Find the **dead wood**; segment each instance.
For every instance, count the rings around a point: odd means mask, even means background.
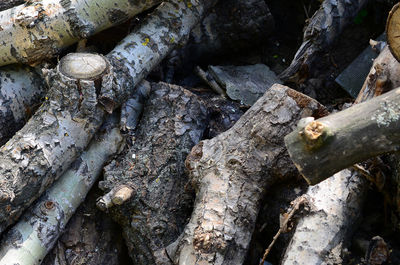
[[[320,9],[313,15],[304,31],[303,42],[297,51],[289,67],[279,75],[280,79],[286,82],[303,83],[308,77],[312,75],[313,64],[316,63],[320,53],[327,50],[339,36],[342,31],[352,20],[367,2],[366,0],[337,0],[339,1],[324,0],[321,5]]]
[[[185,223],[190,214],[190,210],[193,200],[189,187],[187,176],[184,172],[184,161],[191,148],[200,141],[206,126],[206,108],[198,97],[181,87],[161,83],[152,85],[152,91],[147,102],[144,107],[144,113],[135,136],[134,143],[125,150],[123,154],[113,161],[105,168],[104,181],[100,181],[100,187],[108,193],[97,202],[100,208],[109,211],[113,218],[122,225],[129,253],[135,264],[168,264],[170,260],[163,249],[175,240],[182,231]]]
[[[10,8],[24,3],[26,1],[24,0],[0,0],[0,11],[2,11]]]
[[[283,145],[283,137],[295,124],[302,117],[306,115],[313,115],[320,116],[325,110],[319,103],[312,99],[286,87],[279,85],[273,85],[239,120],[232,128],[212,139],[203,141],[193,148],[186,161],[186,165],[196,189],[196,201],[190,222],[186,227],[182,238],[169,247],[167,251],[176,264],[242,264],[248,249],[260,205],[260,201],[269,185],[276,181],[289,177],[294,169]]]
[[[102,122],[106,112],[111,112],[123,102],[134,89],[135,85],[176,46],[178,41],[189,34],[191,28],[199,22],[207,10],[214,5],[216,1],[196,1],[191,2],[166,2],[161,5],[130,35],[125,38],[106,58],[95,54],[74,54],[64,57],[60,62],[56,70],[48,73],[51,84],[47,100],[32,118],[0,151],[0,214],[0,232],[16,220],[27,207],[46,190],[49,185],[63,173],[86,146]]]

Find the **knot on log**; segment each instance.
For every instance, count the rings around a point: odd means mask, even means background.
[[[331,134],[328,126],[318,121],[310,121],[304,128],[304,129],[299,132],[299,135],[304,138],[305,144],[307,149],[315,149],[320,147]]]

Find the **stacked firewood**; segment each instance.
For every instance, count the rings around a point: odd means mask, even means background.
[[[216,0],[26,0],[0,2],[0,145],[0,265],[156,264],[397,264],[397,241],[385,235],[399,233],[400,195],[398,144],[400,123],[398,63],[385,42],[370,41],[379,56],[374,61],[364,60],[371,72],[354,75],[353,79],[365,80],[355,101],[350,96],[355,92],[342,83],[343,90],[335,83],[338,94],[329,91],[328,80],[336,77],[353,59],[347,58],[336,63],[331,54],[351,27],[364,27],[368,39],[380,35],[392,1],[336,0],[308,1]],[[362,220],[369,220],[364,210],[371,201],[371,194],[385,198],[375,203],[386,208],[378,215],[389,220],[380,224],[387,231],[373,230],[361,241]],[[292,31],[281,23],[285,20],[295,23]],[[375,27],[367,27],[367,19],[375,21]],[[288,47],[292,54],[285,54],[280,46]],[[335,104],[339,98],[345,98],[346,104]]]

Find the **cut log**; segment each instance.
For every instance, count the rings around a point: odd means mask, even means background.
[[[367,0],[340,0],[334,1],[328,0],[324,0],[320,8],[313,16],[304,31],[303,42],[294,57],[289,67],[279,75],[280,79],[286,82],[303,83],[311,74],[310,72],[313,68],[313,64],[320,54],[321,52],[326,51],[339,36],[343,29],[348,25],[367,2]]]
[[[309,188],[306,194],[310,201],[310,213],[302,217],[297,224],[296,229],[281,261],[281,265],[308,264],[343,264],[342,255],[342,249],[348,245],[349,239],[354,229],[354,224],[360,219],[362,205],[364,201],[366,191],[368,187],[367,182],[364,178],[346,169],[341,171],[330,178],[314,186]]]
[[[398,33],[400,29],[399,25],[400,21],[400,11],[399,7],[400,5],[399,3],[395,4],[392,9],[389,13],[386,25],[387,39],[390,50],[392,54],[396,59],[398,61],[400,61],[400,43],[398,35]]]
[[[41,264],[44,265],[119,265],[128,264],[129,258],[123,241],[121,228],[106,214],[96,208],[96,198],[101,195],[101,191],[97,188],[92,188],[84,202],[78,209],[65,228],[64,234],[60,237],[52,251],[49,253]]]
[[[104,180],[100,182],[100,188],[108,193],[97,202],[101,209],[109,211],[113,218],[122,225],[130,256],[136,264],[167,264],[169,260],[165,253],[164,248],[175,240],[182,233],[185,222],[190,215],[190,209],[193,202],[193,194],[187,189],[189,180],[185,172],[184,161],[191,148],[200,141],[206,126],[207,111],[205,106],[198,97],[181,87],[160,83],[152,85],[152,92],[148,101],[145,105],[143,115],[137,131],[134,144],[128,147],[124,153],[105,167]]]
[[[291,133],[285,137],[285,143],[289,153],[293,161],[300,172],[309,184],[314,185],[331,176],[337,172],[354,164],[384,153],[399,151],[399,145],[400,133],[398,129],[400,125],[400,110],[399,106],[400,96],[400,87],[387,93],[339,112],[314,121],[307,121],[300,125]]]
[[[40,105],[40,103],[44,96],[47,89],[43,81],[43,78],[35,71],[39,70],[30,67],[16,66],[8,66],[0,68],[0,139],[0,147],[20,129],[33,114]]]
[[[116,120],[114,117],[114,122],[110,122],[104,129],[103,134],[93,141],[86,152],[81,155],[70,168],[28,211],[24,214],[19,222],[8,231],[0,245],[0,265],[7,265],[13,264],[26,265],[39,265],[43,260],[46,255],[52,248],[63,231],[68,221],[74,213],[79,205],[83,202],[88,192],[95,182],[100,174],[104,164],[111,156],[119,150],[122,142],[122,138],[116,125]]]
[[[156,5],[162,1],[158,0],[135,1],[123,0],[110,1],[106,0],[46,0],[44,1],[27,1],[25,4],[0,12],[0,37],[2,44],[0,47],[0,66],[15,63],[36,64],[36,63],[49,58],[59,53],[60,49],[64,48],[76,42],[81,39],[85,39],[92,35],[105,29],[123,22],[137,14]]]
[[[286,87],[276,84],[269,89],[239,120],[231,129],[210,140],[202,141],[193,148],[186,161],[186,165],[196,189],[196,199],[194,209],[189,223],[186,227],[182,238],[167,248],[168,254],[176,264],[242,264],[247,252],[262,198],[269,185],[276,181],[289,177],[294,173],[294,168],[283,144],[283,136],[293,128],[299,119],[304,116],[311,115],[320,116],[325,113],[325,109],[316,101],[304,95]]]
[[[47,100],[32,118],[0,151],[0,225],[0,234],[9,225],[15,222],[22,212],[26,208],[45,191],[48,186],[64,172],[86,146],[102,122],[106,112],[111,112],[123,102],[131,94],[136,84],[176,46],[178,41],[189,34],[192,27],[198,23],[208,9],[214,5],[215,1],[198,0],[165,2],[156,9],[153,14],[140,25],[135,32],[125,38],[106,58],[99,55],[89,54],[68,55],[61,60],[56,70],[48,73],[49,79],[52,83]]]

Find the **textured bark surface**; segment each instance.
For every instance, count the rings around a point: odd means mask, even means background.
[[[26,1],[24,0],[0,0],[0,11],[2,11],[10,8],[24,3]]]
[[[393,56],[390,51],[388,47],[386,46],[375,60],[358,96],[356,99],[355,103],[359,103],[380,95],[383,93],[398,87],[400,86],[400,78],[398,74],[400,71],[400,64]]]
[[[103,133],[97,136],[89,146],[88,151],[84,152],[80,156],[57,182],[22,216],[20,221],[8,231],[0,245],[0,265],[16,264],[23,265],[37,265],[41,263],[46,255],[51,249],[64,229],[66,224],[78,207],[84,200],[88,192],[96,181],[101,172],[103,166],[110,156],[117,152],[120,148],[122,140],[119,130],[116,126],[116,119],[103,127]]]
[[[400,96],[400,87],[385,94],[323,118],[301,124],[291,133],[285,137],[285,143],[289,153],[300,173],[304,176],[308,183],[314,185],[331,176],[337,172],[354,164],[384,153],[398,151],[400,147],[399,144],[400,134],[398,128],[400,125],[400,110],[399,106]]]
[[[107,192],[113,203],[107,209],[116,221],[122,225],[129,252],[135,264],[167,264],[169,260],[164,251],[165,247],[176,239],[183,230],[184,225],[190,214],[190,208],[193,201],[193,194],[188,189],[188,179],[184,171],[184,161],[191,148],[200,140],[206,125],[206,109],[197,96],[180,87],[162,83],[152,85],[152,92],[149,99],[145,105],[143,116],[137,130],[135,142],[125,150],[123,154],[113,161],[105,168],[105,180],[100,182],[100,187]],[[115,194],[121,194],[122,189],[127,190],[131,189],[131,193],[121,201],[115,200]]]
[[[48,73],[48,78],[53,84],[50,89],[48,99],[31,119],[0,151],[0,221],[0,234],[10,224],[16,221],[24,209],[30,205],[56,179],[60,176],[77,157],[82,149],[86,147],[91,138],[102,123],[105,111],[110,112],[121,104],[134,90],[135,85],[174,47],[181,38],[188,35],[192,27],[198,23],[208,8],[215,4],[215,1],[193,1],[164,3],[130,35],[108,55],[107,69],[102,75],[85,80],[71,78],[60,73],[59,69],[64,69],[59,63],[57,71]],[[83,59],[77,66],[84,65],[86,71],[91,69]]]
[[[126,259],[127,255],[122,236],[121,230],[118,224],[114,223],[111,218],[96,207],[96,198],[101,194],[101,190],[91,191],[83,204],[78,209],[65,228],[64,234],[61,236],[53,249],[46,257],[41,265],[118,265],[129,264]]]
[[[16,63],[22,63],[33,64],[56,55],[60,50],[76,42],[81,39],[85,39],[94,34],[112,26],[123,22],[137,14],[161,2],[160,0],[133,1],[125,0],[110,1],[104,0],[44,0],[40,1],[27,1],[25,4],[0,12],[0,39],[2,44],[0,47],[0,65]]]
[[[201,142],[193,148],[186,161],[186,165],[196,189],[196,198],[194,210],[189,223],[186,227],[182,239],[178,241],[176,246],[168,248],[169,254],[177,264],[242,264],[248,249],[260,205],[260,201],[268,186],[274,182],[288,177],[294,173],[294,168],[283,144],[283,136],[294,127],[296,123],[301,117],[311,115],[319,116],[326,111],[318,102],[289,88],[279,85],[273,85],[239,120],[231,129],[210,140],[206,140]]]
[[[21,129],[26,122],[39,106],[47,89],[43,81],[43,80],[34,68],[18,66],[8,66],[0,68],[0,145],[3,145],[10,137],[14,135],[17,130]]]
[[[304,82],[312,73],[313,64],[320,54],[322,52],[328,48],[335,41],[342,31],[353,19],[361,9],[367,2],[367,0],[339,0],[335,1],[329,0],[324,0],[320,8],[313,16],[304,31],[303,42],[294,57],[289,67],[279,75],[280,79],[286,82],[288,81],[298,83]]]
[[[295,231],[282,259],[281,265],[308,264],[343,264],[342,255],[342,249],[349,245],[349,239],[361,214],[361,209],[365,196],[368,187],[367,182],[364,178],[346,169],[339,172],[330,178],[314,186],[308,188],[306,195],[310,202],[310,213],[302,217],[299,221]]]

